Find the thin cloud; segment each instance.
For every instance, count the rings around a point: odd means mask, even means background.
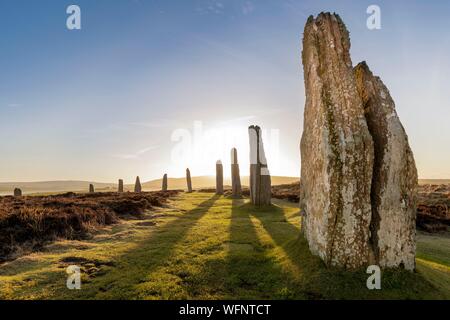
[[[140,159],[142,155],[143,155],[152,150],[159,148],[159,146],[150,146],[139,150],[134,153],[128,154],[119,154],[113,155],[113,157],[126,160],[133,160]]]
[[[230,119],[219,122],[222,124],[227,124],[235,122],[240,122],[252,120],[258,117],[255,115],[250,115],[246,116],[243,116]]]
[[[197,7],[196,10],[198,12],[202,14],[206,14],[210,13],[215,14],[221,14],[224,12],[225,6],[221,1],[215,0],[208,0],[205,4],[205,5]]]
[[[131,126],[135,126],[153,128],[157,128],[166,127],[171,125],[175,122],[174,121],[166,119],[157,119],[159,120],[148,121],[138,122],[134,122],[130,123]]]
[[[11,103],[7,105],[9,108],[15,108],[22,107],[23,105],[19,103]]]
[[[283,2],[284,5],[289,11],[296,12],[294,13],[302,16],[306,18],[311,14],[308,14],[306,13],[304,7],[303,9],[302,4],[294,0],[285,0],[287,1]]]
[[[252,13],[255,9],[255,8],[254,4],[250,1],[246,1],[242,7],[242,12],[244,15],[248,15]]]

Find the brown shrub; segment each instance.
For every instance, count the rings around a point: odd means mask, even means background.
[[[450,225],[450,185],[444,185],[423,185],[418,187],[418,198],[417,217],[416,222],[417,228],[429,232],[437,232],[446,231]],[[291,184],[272,186],[272,197],[286,200],[297,203],[299,202],[300,187],[300,183],[296,182]],[[247,188],[243,193],[244,195],[248,195],[249,192]]]
[[[440,184],[442,185],[434,185],[428,184],[419,186],[418,191],[418,198],[417,217],[416,224],[419,229],[429,232],[437,232],[446,231],[450,225],[450,185]]]
[[[272,197],[286,200],[297,203],[299,202],[300,188],[300,182],[294,182],[296,183],[273,186],[272,189]]]
[[[165,191],[167,192],[133,193],[99,193],[81,194],[69,193],[51,196],[29,196],[18,199],[10,196],[0,198],[0,261],[7,260],[16,250],[25,246],[32,250],[40,248],[45,242],[54,240],[58,238],[75,239],[82,239],[100,226],[109,225],[117,222],[119,218],[129,215],[139,216],[143,214],[145,210],[149,210],[154,206],[162,206],[168,197],[175,195],[178,191]]]

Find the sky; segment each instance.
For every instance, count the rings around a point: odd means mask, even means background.
[[[262,126],[269,168],[272,175],[300,176],[300,142],[305,98],[301,60],[301,39],[306,18],[324,11],[336,12],[341,16],[350,32],[353,65],[365,59],[372,71],[382,79],[389,89],[413,150],[420,178],[450,178],[450,61],[450,2],[442,1],[221,0],[70,0],[0,0],[0,131],[1,137],[0,182],[64,180],[81,180],[113,182],[120,178],[131,184],[138,174],[144,181],[162,177],[165,172],[171,177],[182,177],[188,166],[193,176],[214,174],[216,160],[221,159],[226,169],[230,162],[230,148],[237,146],[242,175],[248,174],[248,125],[255,124]],[[81,30],[70,30],[66,28],[67,6],[75,4],[81,8]],[[369,30],[366,25],[368,5],[377,4],[381,10],[381,30]]]

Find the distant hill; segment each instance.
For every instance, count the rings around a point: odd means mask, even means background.
[[[436,185],[445,184],[450,184],[450,179],[419,179],[419,183],[420,185],[425,184],[432,184]]]
[[[9,195],[13,193],[14,188],[21,188],[24,194],[41,193],[76,192],[88,191],[90,183],[92,183],[97,191],[115,191],[117,188],[117,184],[113,183],[101,183],[89,181],[44,181],[42,182],[6,182],[0,183],[0,195]],[[193,189],[202,188],[215,187],[215,177],[211,176],[200,176],[198,177],[192,177]],[[186,189],[186,181],[184,177],[182,178],[169,178],[168,183],[169,189]],[[142,183],[143,189],[148,191],[159,190],[161,189],[162,179],[158,179]],[[284,177],[272,176],[272,183],[275,185],[292,183],[300,179],[296,177]],[[134,189],[134,184],[128,184],[123,186],[126,191],[130,191]],[[242,185],[248,185],[248,177],[242,177]],[[230,179],[225,179],[224,184],[227,185],[231,185]]]
[[[53,181],[31,182],[0,182],[0,195],[7,195],[12,194],[14,188],[21,188],[24,194],[37,193],[42,193],[77,192],[87,192],[90,184],[94,184],[96,190],[101,191],[115,191],[118,185],[114,183],[102,183],[87,181],[70,181]],[[194,189],[215,187],[215,176],[199,176],[191,178]],[[272,176],[272,184],[277,185],[294,183],[300,181],[299,177],[294,177]],[[186,189],[186,181],[183,176],[182,178],[168,178],[169,189]],[[144,190],[151,191],[161,189],[162,179],[156,179],[142,184]],[[450,179],[419,179],[419,184],[450,184]],[[243,186],[248,186],[248,176],[244,176],[241,181]],[[124,186],[125,190],[130,191],[134,189],[134,184],[129,184]],[[231,185],[230,179],[225,179],[224,184],[227,186]]]
[[[21,188],[24,194],[35,193],[58,192],[81,191],[88,191],[89,187],[89,184],[93,183],[96,189],[104,189],[115,188],[116,185],[111,183],[101,183],[85,181],[44,181],[40,182],[6,182],[0,183],[0,194],[12,194],[13,188]]]

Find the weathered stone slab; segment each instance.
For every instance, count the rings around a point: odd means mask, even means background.
[[[219,159],[216,163],[216,194],[219,195],[223,195],[224,191],[223,182],[223,166],[221,161]]]
[[[249,183],[251,203],[258,206],[263,205],[271,205],[271,179],[266,160],[260,127],[256,126],[249,126],[250,152],[250,179]]]
[[[140,193],[142,192],[142,188],[139,176],[137,176],[136,179],[134,190],[135,193]]]
[[[21,197],[22,195],[22,190],[19,188],[15,188],[14,191],[14,197]]]
[[[237,198],[243,197],[242,196],[242,190],[240,176],[240,171],[238,161],[237,152],[236,148],[232,148],[231,153],[231,175],[232,193],[232,197]]]
[[[187,192],[190,193],[192,192],[192,184],[190,171],[187,167],[186,172],[186,176],[187,188]]]
[[[368,127],[374,141],[374,165],[371,192],[372,209],[371,232],[371,240],[377,264],[383,267],[393,267],[402,266],[411,271],[415,268],[415,251],[416,191],[418,178],[414,158],[408,142],[408,138],[395,109],[395,104],[388,90],[379,77],[374,76],[364,61],[356,66],[354,70],[358,91],[363,101]]]
[[[167,191],[168,189],[168,179],[167,174],[164,174],[162,182],[162,191]]]
[[[304,115],[304,125],[301,143],[301,187],[300,204],[303,211],[302,228],[311,251],[322,258],[326,264],[351,268],[355,268],[367,265],[371,256],[371,249],[369,245],[371,211],[370,190],[373,166],[373,142],[366,123],[362,102],[357,90],[349,52],[350,42],[348,31],[339,16],[335,14],[321,13],[317,18],[309,17],[304,32],[302,57],[304,69],[306,100]]]
[[[89,193],[94,193],[95,191],[94,185],[92,184],[90,184],[89,187]]]
[[[123,181],[124,180],[120,179],[118,181],[118,192],[120,193],[124,192],[124,186]]]
[[[305,27],[302,56],[305,76],[306,99],[301,147],[302,162],[301,173],[300,205],[302,209],[302,230],[313,253],[318,255],[329,265],[335,265],[347,268],[356,268],[373,264],[383,267],[403,267],[412,271],[415,267],[415,228],[417,172],[407,136],[395,110],[395,105],[387,89],[380,79],[372,74],[366,63],[362,63],[353,69],[349,53],[350,43],[348,32],[337,14],[322,13],[315,19],[310,16]]]

